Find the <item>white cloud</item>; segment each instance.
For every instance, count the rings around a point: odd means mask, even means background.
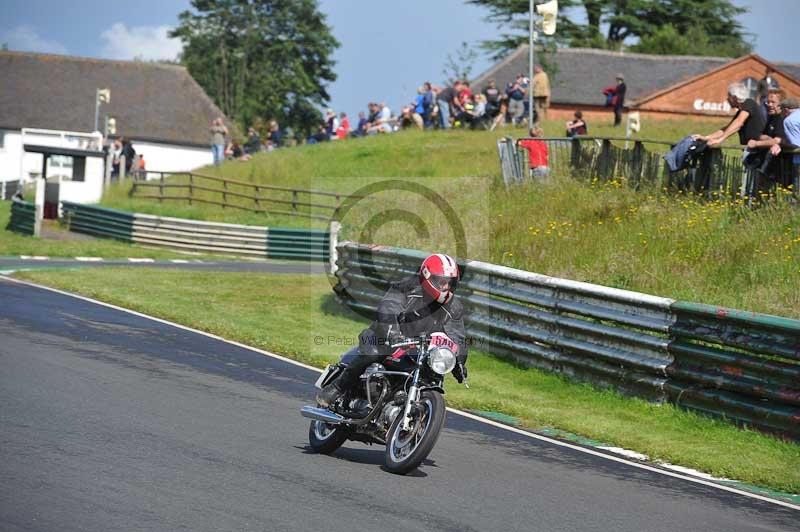
[[[10,30],[0,32],[0,43],[8,44],[9,50],[59,54],[68,54],[67,48],[59,42],[42,37],[37,33],[35,29],[27,25],[20,25]]]
[[[124,23],[116,23],[101,33],[101,38],[105,43],[103,50],[103,55],[108,58],[125,60],[130,59],[156,60],[163,59],[175,60],[182,49],[182,45],[179,39],[169,38],[167,34],[172,29],[168,26],[144,26],[128,28]]]

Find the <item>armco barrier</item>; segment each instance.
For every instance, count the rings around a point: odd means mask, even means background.
[[[98,236],[114,238],[125,241],[185,251],[213,253],[222,253],[260,257],[322,261],[329,260],[329,236],[327,232],[318,230],[287,229],[208,222],[127,212],[90,205],[62,202],[64,218],[70,230]]]
[[[7,229],[27,235],[34,235],[35,231],[35,204],[23,201],[13,197],[11,207],[11,214]]]
[[[560,279],[476,261],[463,262],[464,274],[458,290],[467,307],[468,334],[478,348],[522,363],[653,400],[668,400],[685,407],[742,422],[800,440],[800,321],[722,309],[590,284]],[[415,272],[425,253],[397,248],[368,246],[345,242],[338,246],[336,291],[352,307],[372,312],[391,279]]]

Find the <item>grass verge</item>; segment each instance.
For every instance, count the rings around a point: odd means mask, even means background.
[[[800,446],[681,410],[670,405],[658,405],[573,383],[535,369],[524,369],[479,351],[473,351],[470,360],[470,391],[449,382],[447,398],[451,407],[500,412],[517,417],[525,427],[537,429],[550,426],[646,454],[652,458],[789,493],[800,493]],[[98,270],[19,272],[16,276],[106,301],[276,352],[319,367],[337,359],[366,323],[334,301],[326,276],[220,273],[111,268]]]

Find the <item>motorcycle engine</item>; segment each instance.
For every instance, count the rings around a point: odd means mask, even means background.
[[[385,405],[378,420],[378,425],[383,427],[388,430],[391,425],[397,416],[402,411],[402,407],[390,402],[385,404]]]

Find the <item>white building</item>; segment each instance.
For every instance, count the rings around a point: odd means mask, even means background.
[[[0,145],[0,194],[11,183],[18,181],[25,183],[42,176],[43,162],[47,161],[48,184],[59,182],[60,199],[89,203],[98,201],[102,192],[102,178],[97,185],[95,174],[99,163],[105,168],[104,156],[98,159],[99,141],[93,131],[103,131],[107,117],[116,120],[116,134],[110,138],[124,136],[130,140],[136,153],[144,157],[147,171],[185,171],[212,164],[209,128],[212,119],[224,116],[184,67],[137,61],[115,61],[42,54],[0,51]],[[110,89],[110,101],[100,105],[95,126],[97,89]]]

